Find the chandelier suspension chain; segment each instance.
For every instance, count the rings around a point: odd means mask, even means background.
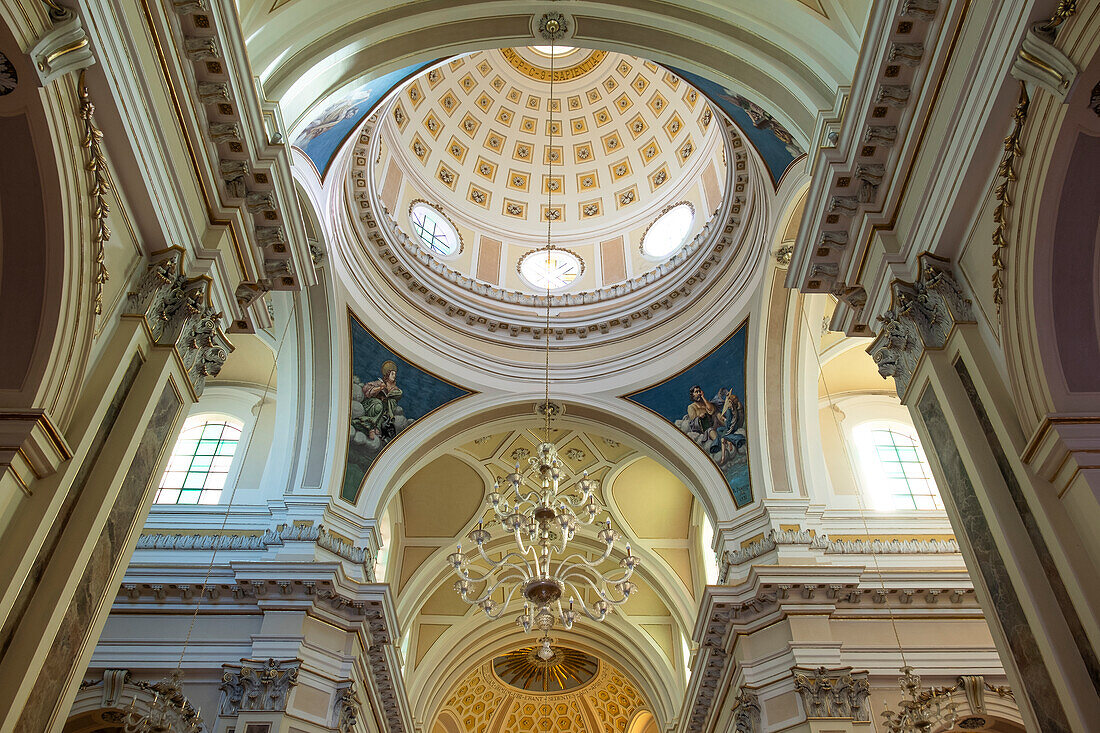
[[[555,34],[551,34],[550,45],[550,70],[548,108],[548,116],[547,185],[547,270],[550,266],[553,246],[551,237],[553,216],[552,211],[553,178],[554,98],[555,70]],[[546,278],[546,306],[544,331],[545,345],[545,366],[544,377],[545,391],[544,400],[545,434],[544,439],[549,443],[551,432],[550,378],[550,339],[551,295],[550,278]]]
[[[493,537],[482,519],[466,536],[478,551],[464,554],[461,542],[447,560],[458,579],[453,587],[466,603],[479,607],[491,620],[501,619],[517,594],[524,599],[523,611],[514,621],[527,633],[536,629],[543,633],[535,656],[547,663],[556,658],[549,632],[559,624],[568,631],[581,614],[593,621],[602,622],[614,607],[623,605],[637,589],[630,577],[641,562],[626,543],[624,556],[615,561],[611,556],[621,535],[613,529],[611,515],[598,499],[599,482],[589,478],[586,470],[568,491],[560,487],[569,472],[550,436],[554,410],[550,398],[550,354],[551,290],[548,278],[545,307],[543,419],[544,438],[523,468],[519,459],[513,471],[495,482],[485,501],[497,521],[514,539],[513,549],[501,548],[502,556],[494,560],[486,550]],[[552,222],[553,214],[555,47],[554,40],[561,27],[553,20],[546,25],[550,35],[550,80],[548,110],[546,263],[548,274],[553,258]],[[604,547],[597,558],[589,559],[588,552],[568,548],[580,525],[593,526],[598,544]]]

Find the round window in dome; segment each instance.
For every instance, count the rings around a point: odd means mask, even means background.
[[[654,258],[664,258],[674,253],[684,244],[691,229],[694,219],[694,209],[689,203],[681,203],[674,206],[655,220],[643,236],[641,250],[646,256]]]
[[[455,228],[445,216],[437,209],[425,203],[415,203],[410,210],[410,218],[414,232],[426,249],[434,254],[445,256],[453,255],[460,250],[460,242],[458,234]]]
[[[565,250],[553,248],[544,248],[527,253],[521,258],[518,269],[522,277],[533,287],[540,290],[552,290],[564,288],[572,283],[583,272],[583,264],[577,256]]]

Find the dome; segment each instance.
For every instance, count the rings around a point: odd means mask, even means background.
[[[726,192],[725,135],[708,101],[697,89],[667,69],[635,57],[607,51],[557,47],[524,47],[487,50],[451,59],[410,80],[378,113],[377,147],[364,175],[371,180],[377,205],[399,230],[443,267],[488,288],[531,294],[545,293],[548,281],[557,293],[579,293],[611,288],[652,272],[691,244],[719,210]],[[681,218],[675,244],[655,255],[641,247],[648,228],[664,213],[676,208],[691,214]],[[462,242],[450,252],[417,235],[425,207],[432,207]],[[552,220],[553,261],[548,267],[543,253],[536,269],[562,269],[563,277],[531,277],[532,252],[546,247],[548,223]],[[553,100],[550,96],[551,63],[554,68]]]

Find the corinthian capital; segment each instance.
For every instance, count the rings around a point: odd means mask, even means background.
[[[880,376],[894,378],[898,395],[903,401],[912,377],[925,350],[942,348],[956,324],[974,322],[972,303],[965,296],[961,286],[954,276],[950,261],[927,252],[919,256],[919,274],[917,280],[910,282],[896,280],[891,283],[891,306],[879,319],[881,325],[878,335],[867,350],[877,363]]]
[[[220,327],[222,315],[210,303],[210,280],[204,277],[190,278],[183,271],[183,250],[173,247],[155,257],[133,291],[128,294],[125,315],[143,318],[153,342],[159,345],[172,347],[178,352],[196,397],[201,396],[207,379],[217,375],[233,348]]]

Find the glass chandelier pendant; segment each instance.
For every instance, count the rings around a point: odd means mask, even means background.
[[[529,460],[530,467],[522,473],[517,462],[515,471],[507,475],[503,494],[499,480],[485,499],[504,528],[513,534],[516,547],[495,561],[485,551],[492,537],[481,521],[467,536],[477,548],[477,556],[463,554],[461,543],[448,559],[459,579],[454,588],[466,602],[481,608],[490,619],[500,619],[518,593],[524,599],[524,609],[515,622],[528,633],[537,628],[543,635],[537,655],[546,661],[553,656],[548,633],[557,623],[570,630],[580,613],[594,621],[603,621],[612,607],[624,604],[637,588],[630,578],[641,562],[626,544],[623,558],[606,570],[620,535],[612,529],[610,519],[595,533],[604,550],[595,560],[589,560],[583,553],[568,550],[579,525],[599,525],[598,519],[605,511],[595,496],[599,484],[584,473],[572,492],[558,489],[565,470],[553,443],[543,441]],[[594,595],[592,602],[586,602],[586,591]],[[492,599],[501,590],[503,601]]]
[[[929,733],[934,730],[945,730],[953,728],[958,716],[956,703],[950,701],[950,693],[940,688],[923,689],[919,675],[915,674],[911,666],[906,665],[901,668],[902,676],[899,680],[900,687],[905,691],[906,697],[900,702],[898,711],[887,710],[882,713],[885,729],[890,733]]]
[[[124,733],[200,733],[203,729],[202,719],[198,711],[194,709],[184,695],[182,688],[182,672],[177,667],[167,679],[153,686],[156,691],[152,702],[145,711],[138,709],[135,695],[126,711],[123,726]]]

